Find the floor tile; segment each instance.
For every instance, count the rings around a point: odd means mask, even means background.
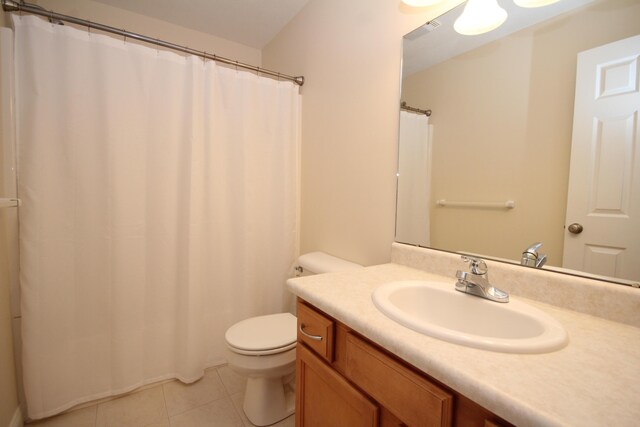
[[[113,426],[124,427],[140,427],[162,422],[167,417],[162,386],[155,387],[127,395],[117,399],[102,403],[98,405],[96,427],[109,427]]]
[[[239,392],[230,396],[234,406],[239,415],[240,416],[245,427],[252,427],[253,425],[248,419],[243,409],[244,396],[244,392]]]
[[[196,383],[187,385],[176,380],[108,401],[29,424],[28,427],[107,427],[112,426],[125,427],[129,426],[142,427],[198,427],[203,426],[226,427],[255,427],[247,418],[242,408],[247,378],[237,374],[226,366],[207,370],[204,377]],[[295,427],[295,416],[291,416],[275,424],[272,427]]]
[[[163,384],[167,412],[170,417],[211,402],[226,396],[225,390],[223,385],[215,370],[208,371],[202,379],[190,384],[185,384],[177,380]]]
[[[227,366],[223,366],[216,369],[229,395],[244,391],[246,385],[247,379],[246,377],[235,372]]]
[[[243,427],[243,423],[236,411],[229,397],[225,397],[208,404],[177,415],[170,418],[171,427]]]
[[[292,414],[287,418],[273,425],[272,427],[295,427],[295,414]]]
[[[240,416],[245,427],[255,427],[255,425],[251,423],[242,409],[244,400],[244,394],[242,391],[231,396],[231,399],[233,403],[235,408]],[[295,413],[287,418],[281,421],[268,427],[295,427]]]
[[[97,406],[96,405],[73,411],[60,415],[33,422],[28,424],[28,427],[95,427],[96,419]]]

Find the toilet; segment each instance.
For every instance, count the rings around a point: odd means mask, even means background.
[[[295,350],[297,335],[297,318],[290,313],[279,313],[245,319],[235,324],[226,331],[227,357],[229,367],[234,371],[248,377],[244,398],[243,409],[247,417],[254,425],[263,426],[275,423],[291,415],[295,409],[295,392],[291,384],[294,380],[296,355]],[[363,267],[362,266],[321,252],[314,252],[299,256],[296,269],[300,276],[350,270]]]

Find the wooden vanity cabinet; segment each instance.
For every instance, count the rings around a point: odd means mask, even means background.
[[[375,427],[379,425],[379,410],[378,405],[361,392],[328,365],[315,355],[304,345],[298,344],[296,349],[297,353],[296,425],[310,427],[339,427],[343,426],[364,427]]]
[[[426,375],[305,302],[298,299],[298,323],[296,421],[296,427],[354,427],[449,426],[494,427],[511,425],[477,404]]]

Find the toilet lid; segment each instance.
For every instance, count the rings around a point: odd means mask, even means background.
[[[225,339],[230,346],[240,350],[256,352],[261,351],[277,349],[295,344],[297,337],[296,327],[297,323],[297,318],[288,312],[250,318],[239,322],[229,328],[225,335]]]

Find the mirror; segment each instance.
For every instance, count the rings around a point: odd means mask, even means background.
[[[571,173],[581,168],[571,157],[574,120],[574,102],[577,113],[584,110],[576,98],[577,53],[640,35],[640,4],[635,0],[564,0],[549,6],[533,9],[518,8],[511,0],[501,0],[500,5],[508,11],[507,22],[494,31],[476,36],[462,36],[453,32],[453,21],[462,13],[463,4],[406,35],[403,41],[402,103],[412,108],[432,111],[431,117],[401,110],[397,206],[396,241],[449,251],[475,254],[492,259],[520,263],[524,250],[536,242],[543,242],[537,253],[547,255],[545,267],[572,274],[605,276],[605,280],[626,284],[640,283],[640,248],[630,249],[607,243],[581,245],[577,257],[590,263],[571,264],[571,247],[594,229],[590,217],[631,217],[631,228],[626,233],[640,246],[640,128],[638,116],[640,100],[633,98],[633,112],[617,113],[607,107],[603,117],[587,122],[595,135],[624,134],[614,148],[600,150],[597,162],[586,166],[596,178],[588,196],[591,215],[583,221],[585,233],[571,234],[565,227],[574,222],[571,204],[567,204]],[[640,64],[637,55],[598,69],[605,83],[617,87],[611,90],[638,93]],[[604,235],[615,235],[618,225],[599,226]],[[607,180],[624,188],[614,191],[599,182]],[[631,259],[620,258],[631,253]]]

